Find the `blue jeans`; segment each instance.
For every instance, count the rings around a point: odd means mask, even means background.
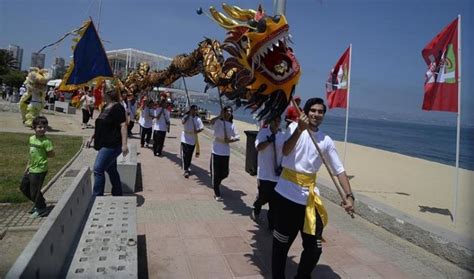
[[[109,176],[112,187],[112,196],[122,196],[122,188],[119,174],[117,170],[117,157],[122,153],[121,147],[112,148],[102,147],[99,151],[96,158],[94,166],[94,177],[93,196],[104,196],[105,178],[105,172],[107,172]]]

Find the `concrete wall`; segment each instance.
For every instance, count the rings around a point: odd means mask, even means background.
[[[59,277],[66,262],[70,256],[71,250],[75,245],[77,238],[88,215],[92,199],[91,178],[91,171],[85,166],[79,173],[71,185],[58,202],[47,218],[41,226],[8,273],[6,278],[55,278]]]

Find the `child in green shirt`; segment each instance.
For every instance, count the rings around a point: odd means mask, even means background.
[[[46,216],[48,211],[44,198],[41,192],[41,189],[48,170],[48,157],[54,157],[53,144],[45,135],[48,124],[48,120],[43,116],[39,116],[33,119],[32,126],[36,134],[29,138],[29,161],[22,180],[21,183],[20,189],[27,198],[34,202],[34,206],[30,212],[32,218],[36,218]]]

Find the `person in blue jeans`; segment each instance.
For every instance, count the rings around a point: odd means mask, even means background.
[[[116,159],[122,153],[124,157],[128,155],[127,136],[127,126],[126,113],[124,108],[120,103],[120,94],[117,89],[106,88],[103,98],[105,104],[100,114],[96,119],[95,124],[95,129],[94,133],[87,143],[87,147],[90,147],[92,142],[94,142],[94,147],[98,152],[94,166],[94,177],[93,196],[103,196],[105,184],[105,172],[108,173],[111,183],[113,196],[122,196],[122,189],[120,176],[117,170],[117,164]]]

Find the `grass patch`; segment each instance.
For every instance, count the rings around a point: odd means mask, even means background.
[[[23,195],[19,189],[20,182],[24,172],[29,155],[28,139],[33,134],[0,132],[0,203],[16,203],[28,201]],[[82,145],[82,137],[77,136],[51,135],[46,136],[52,140],[55,153],[56,156],[48,159],[49,170],[43,186],[47,184],[54,175],[75,155]]]

